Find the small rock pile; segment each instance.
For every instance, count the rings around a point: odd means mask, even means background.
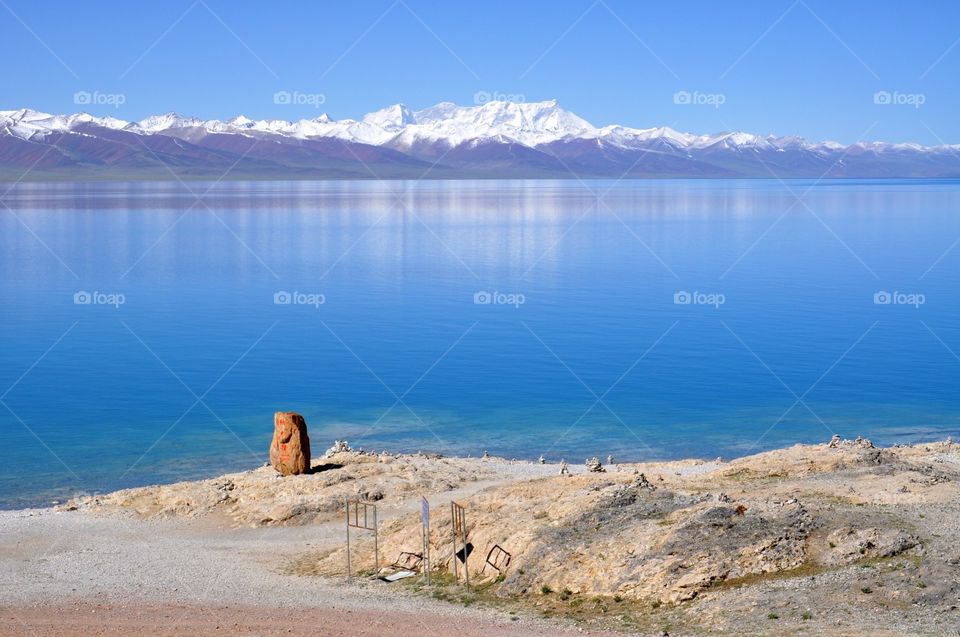
[[[650,482],[644,473],[640,473],[637,478],[635,478],[633,485],[634,486],[639,489],[644,489],[652,492],[657,489],[656,485]]]
[[[839,448],[843,447],[848,448],[852,448],[873,449],[874,447],[873,443],[868,439],[858,436],[853,440],[842,439],[839,435],[834,434],[828,444],[828,448]]]
[[[604,472],[605,470],[602,465],[600,461],[596,456],[585,461],[585,465],[590,472]]]
[[[332,446],[325,453],[325,457],[330,457],[336,454],[341,453],[352,453],[353,449],[349,445],[347,441],[343,440],[336,440]]]

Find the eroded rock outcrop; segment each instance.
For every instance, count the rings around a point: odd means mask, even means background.
[[[846,526],[835,530],[828,535],[830,550],[823,560],[829,564],[847,564],[866,558],[883,558],[895,556],[920,546],[920,540],[917,536],[898,529],[888,529],[868,528],[856,529],[850,526]]]

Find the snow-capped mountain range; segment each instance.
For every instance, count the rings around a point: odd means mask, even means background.
[[[87,114],[53,115],[25,109],[0,111],[0,176],[17,179],[27,168],[35,179],[64,174],[88,177],[188,177],[219,176],[228,170],[231,177],[315,178],[498,177],[896,177],[960,177],[960,145],[923,146],[915,144],[811,142],[799,137],[762,136],[741,132],[700,135],[682,133],[666,127],[639,129],[616,125],[596,127],[552,101],[525,103],[494,101],[467,108],[447,102],[415,112],[397,104],[358,119],[333,120],[326,115],[297,121],[255,120],[240,116],[227,120],[204,120],[168,113],[133,122]]]

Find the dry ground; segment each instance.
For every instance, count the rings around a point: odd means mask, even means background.
[[[686,461],[612,466],[597,474],[575,466],[571,476],[560,476],[556,465],[474,459],[340,453],[317,461],[312,474],[279,479],[268,467],[205,481],[130,490],[74,501],[56,510],[0,514],[0,607],[8,618],[0,634],[16,634],[18,620],[47,634],[123,634],[134,625],[187,626],[184,632],[149,634],[365,634],[352,625],[383,620],[376,632],[450,634],[451,616],[462,635],[558,634],[574,625],[589,631],[614,630],[637,634],[782,634],[960,635],[960,447],[949,442],[880,449],[860,440],[784,449],[727,462]],[[381,554],[388,563],[402,552],[419,550],[419,496],[431,497],[435,584],[366,582],[344,587],[343,498],[358,497],[379,504]],[[449,500],[465,505],[472,551],[468,562],[475,589],[468,593],[451,581]],[[495,544],[512,554],[501,575],[483,562]],[[360,538],[354,545],[357,568],[372,571],[372,544]]]

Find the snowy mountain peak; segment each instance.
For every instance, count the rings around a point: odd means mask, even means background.
[[[413,124],[407,128],[403,137],[408,142],[420,137],[442,140],[453,146],[467,141],[488,139],[520,143],[533,146],[595,131],[594,127],[584,120],[561,108],[555,100],[545,102],[523,103],[500,101],[491,101],[475,106],[458,106],[447,101],[413,113]]]
[[[209,134],[306,140],[330,139],[383,147],[402,152],[418,154],[432,148],[439,153],[457,146],[476,148],[486,143],[523,145],[531,149],[587,141],[600,148],[614,148],[633,153],[641,149],[672,153],[711,152],[745,153],[762,151],[828,153],[848,148],[866,152],[920,153],[956,149],[951,146],[927,147],[911,144],[859,143],[849,147],[833,142],[810,142],[798,137],[759,136],[743,132],[727,132],[711,135],[695,135],[664,127],[638,129],[619,125],[597,127],[561,106],[556,100],[525,102],[493,100],[470,106],[460,106],[451,102],[444,102],[414,112],[401,103],[368,114],[359,120],[350,119],[334,120],[326,114],[293,122],[282,120],[257,120],[241,115],[225,120],[200,120],[172,112],[151,116],[133,124],[113,117],[98,117],[85,113],[54,115],[24,108],[0,111],[0,135],[10,135],[29,140],[44,139],[52,132],[76,132],[90,135],[89,126],[98,126],[143,135],[159,134],[183,138],[195,142]]]
[[[51,115],[25,108],[20,109],[0,111],[0,117],[9,118],[15,120],[21,120],[25,118],[34,119],[38,116],[45,118],[50,117]]]
[[[385,130],[399,130],[409,125],[416,123],[414,115],[404,104],[396,104],[391,106],[369,114],[364,117],[362,121],[368,124],[379,127]]]
[[[110,117],[99,117],[86,113],[81,113],[73,117],[83,117],[81,121],[113,129],[122,129],[130,125],[130,122],[118,118]]]
[[[853,177],[960,178],[960,145],[927,147],[916,144],[810,142],[797,136],[761,136],[738,131],[706,135],[683,133],[668,127],[635,128],[619,125],[595,126],[552,100],[537,102],[486,101],[482,103],[463,107],[447,101],[414,112],[400,103],[356,119],[334,120],[325,114],[292,122],[279,119],[253,119],[242,114],[225,120],[191,118],[172,112],[152,116],[135,123],[83,113],[57,115],[26,109],[0,111],[0,171],[33,171],[40,157],[51,172],[113,177],[118,169],[151,176],[168,174],[140,144],[130,143],[129,135],[176,138],[176,143],[166,145],[167,152],[183,158],[192,171],[217,177],[228,174],[322,177],[326,175],[369,177],[371,166],[385,166],[391,176],[419,178],[430,165],[431,176],[562,177],[658,177],[769,177],[771,172],[784,177]],[[269,143],[250,145],[250,139]],[[105,128],[123,132],[109,135]]]
[[[186,118],[172,111],[164,114],[151,116],[144,119],[137,123],[137,126],[144,131],[149,132],[158,132],[174,128],[183,128],[197,126],[204,124],[201,120],[193,118]]]
[[[97,117],[85,112],[68,115],[54,115],[24,108],[10,111],[0,111],[0,129],[5,129],[7,132],[23,139],[45,138],[50,132],[64,132],[73,130],[80,125],[89,124],[114,129],[121,129],[128,126],[129,122],[111,117]]]

